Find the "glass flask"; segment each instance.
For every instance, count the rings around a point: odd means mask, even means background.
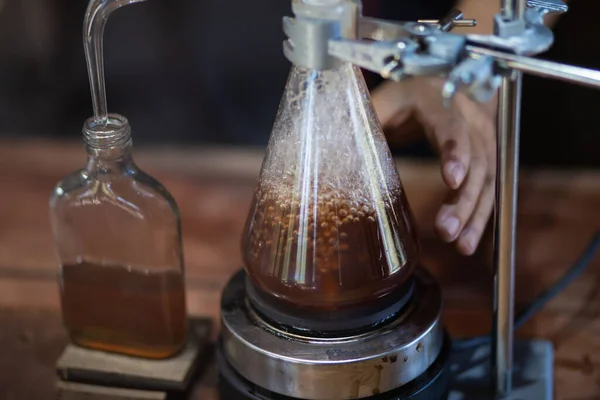
[[[293,65],[288,79],[269,143],[243,237],[242,243],[245,266],[251,283],[280,308],[313,311],[347,310],[383,299],[407,282],[416,266],[419,248],[413,217],[391,154],[377,117],[372,107],[369,94],[360,69],[350,64],[343,64],[334,70],[311,70]]]
[[[91,27],[86,45],[95,112],[95,116],[86,121],[83,128],[83,138],[88,159],[84,168],[70,175],[56,185],[50,200],[50,216],[59,263],[59,281],[64,324],[73,343],[84,347],[145,358],[160,359],[175,355],[185,345],[187,334],[187,322],[180,218],[178,208],[172,196],[161,184],[138,168],[131,156],[132,143],[130,126],[126,118],[116,114],[107,114],[103,77],[101,71],[101,37],[102,25],[112,9],[104,9],[126,1],[91,1],[86,18],[86,27]],[[104,18],[100,23],[93,18]]]

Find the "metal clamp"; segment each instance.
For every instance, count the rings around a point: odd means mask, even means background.
[[[289,60],[296,64],[309,69],[334,69],[346,61],[378,74],[387,79],[398,81],[413,76],[446,76],[448,80],[442,91],[446,104],[461,87],[476,102],[488,102],[499,86],[502,74],[510,62],[510,69],[585,85],[600,87],[600,74],[596,71],[566,66],[556,63],[544,62],[528,57],[547,50],[553,43],[553,32],[543,24],[543,16],[549,13],[561,13],[567,11],[567,6],[559,0],[529,0],[523,19],[507,21],[500,14],[495,17],[496,35],[459,35],[448,32],[456,26],[474,26],[477,21],[465,19],[460,11],[454,10],[440,20],[423,20],[416,22],[395,22],[363,17],[360,12],[359,0],[334,0],[323,2],[314,2],[306,0],[294,0],[294,11],[296,18],[284,18],[284,30],[288,38],[284,45],[284,53]],[[563,76],[555,72],[569,68],[570,74]]]
[[[292,63],[311,69],[332,69],[338,67],[342,61],[329,54],[328,44],[330,40],[343,38],[350,39],[356,39],[358,31],[358,22],[361,17],[361,5],[360,0],[292,0],[292,9],[296,18],[283,17],[283,29],[288,39],[284,43],[284,54]]]
[[[417,22],[430,25],[442,31],[447,32],[451,30],[455,27],[473,27],[477,25],[477,21],[473,19],[463,19],[463,14],[461,11],[454,9],[449,12],[446,16],[439,20],[420,20]]]
[[[554,39],[552,31],[544,25],[541,12],[529,8],[525,13],[525,20],[507,21],[499,14],[494,17],[494,21],[495,35],[467,35],[467,39],[470,44],[487,47],[520,55],[533,55],[538,54],[550,48]]]
[[[468,96],[478,102],[485,103],[491,100],[500,86],[502,78],[495,73],[495,64],[494,59],[488,56],[477,58],[467,58],[455,67],[449,75],[443,87],[442,96],[445,107],[450,107],[452,99],[461,87],[465,87],[467,91]]]

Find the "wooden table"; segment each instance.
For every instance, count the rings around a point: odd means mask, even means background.
[[[66,341],[61,325],[55,272],[56,268],[48,219],[48,198],[53,186],[61,177],[83,165],[84,157],[80,144],[34,141],[5,141],[0,143],[0,394],[2,400],[52,399],[54,395],[54,363]],[[239,239],[262,159],[262,151],[195,148],[191,149],[142,149],[135,154],[141,167],[162,181],[177,199],[182,213],[189,307],[192,314],[208,316],[217,320],[220,291],[231,274],[241,266]],[[526,171],[521,175],[518,235],[517,307],[530,300],[540,291],[550,286],[574,261],[600,224],[600,172]],[[437,165],[399,159],[398,166],[409,198],[419,223],[424,251],[423,262],[444,286],[445,320],[451,334],[457,337],[484,333],[490,329],[492,292],[491,265],[491,236],[488,232],[478,253],[469,258],[459,256],[452,247],[441,243],[432,229],[434,216],[445,193]],[[520,336],[552,339],[556,347],[555,376],[556,398],[562,400],[600,400],[600,255],[586,273],[553,301],[519,332]],[[212,387],[215,375],[213,370],[196,384],[193,398],[217,398]]]

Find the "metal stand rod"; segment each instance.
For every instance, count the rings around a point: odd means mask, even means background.
[[[495,359],[495,381],[497,395],[502,398],[509,395],[512,389],[514,298],[514,277],[516,217],[518,192],[519,146],[522,74],[514,71],[513,76],[503,78],[499,100],[497,156],[497,168],[494,260],[496,285],[494,310],[495,324],[495,346],[493,354]]]
[[[494,313],[493,367],[496,393],[497,398],[505,398],[511,395],[512,389],[514,301],[516,223],[518,188],[520,116],[521,110],[522,73],[508,68],[507,74],[503,79],[499,96],[497,135],[497,169],[495,215],[495,232],[494,255],[495,282]],[[523,20],[526,8],[526,0],[501,0],[502,17],[507,21]]]
[[[567,65],[549,61],[514,55],[481,47],[471,46],[465,48],[474,55],[490,56],[497,60],[500,64],[507,68],[513,69],[534,75],[558,80],[595,88],[600,88],[600,71],[574,66]]]

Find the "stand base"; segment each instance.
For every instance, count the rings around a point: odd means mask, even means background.
[[[514,345],[513,390],[509,400],[553,400],[553,347],[551,342],[540,340],[531,341],[516,341]],[[490,358],[491,345],[483,345],[472,349],[454,353],[451,365],[452,382],[448,400],[492,400],[496,398],[492,389],[493,385]]]
[[[151,360],[92,350],[69,344],[58,359],[56,367],[60,379],[57,383],[59,394],[58,398],[62,400],[80,399],[125,400],[141,399],[156,400],[167,398],[167,393],[182,393],[186,391],[196,370],[199,365],[209,339],[212,322],[208,319],[197,319],[190,322],[190,332],[187,345],[180,353],[172,358],[161,360]]]

